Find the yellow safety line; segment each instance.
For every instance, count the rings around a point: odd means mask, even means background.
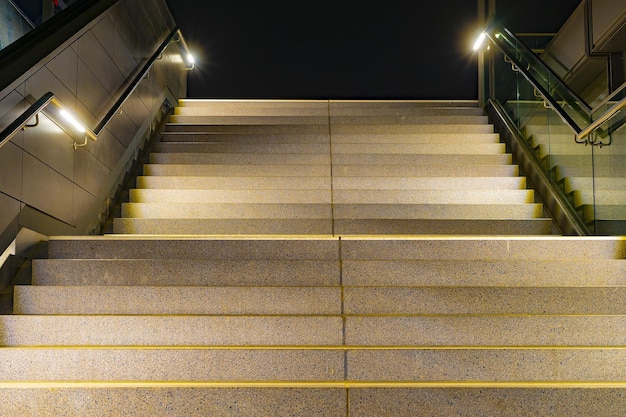
[[[347,351],[356,350],[378,351],[401,350],[444,350],[448,351],[459,350],[542,350],[550,351],[561,350],[584,350],[588,351],[607,350],[626,350],[626,346],[622,345],[616,346],[579,346],[575,345],[569,346],[565,345],[559,346],[492,346],[488,345],[480,346],[446,346],[426,345],[422,346],[416,345],[393,346],[341,345],[254,345],[250,346],[240,345],[209,345],[205,346],[187,345],[57,345],[53,346],[41,345],[24,345],[22,346],[14,346],[0,347],[0,351],[5,350],[127,350],[332,350]]]
[[[622,389],[626,388],[626,381],[610,382],[601,382],[541,381],[537,382],[525,381],[502,382],[496,381],[436,381],[420,382],[402,381],[396,382],[376,381],[240,381],[100,381],[9,381],[0,383],[0,389],[23,388],[57,389],[62,388],[341,388],[345,389],[356,388],[542,388],[576,389],[587,388]]]

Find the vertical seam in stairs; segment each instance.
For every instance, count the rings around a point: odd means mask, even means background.
[[[333,175],[333,164],[332,141],[331,116],[330,101],[331,100],[327,100],[327,107],[328,127],[329,149],[329,165],[330,181],[330,190],[331,220],[331,232],[334,237],[335,234],[335,227],[334,198]]]

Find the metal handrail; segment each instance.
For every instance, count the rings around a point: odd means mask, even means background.
[[[529,72],[516,57],[508,53],[496,36],[491,36],[490,32],[486,32],[487,35],[492,42],[497,45],[514,66],[514,70],[520,72],[542,97],[546,103],[548,103],[551,107],[574,133],[578,135],[582,130],[577,124],[562,108],[558,103],[550,94]]]
[[[8,142],[14,135],[25,127],[29,121],[45,108],[54,98],[54,93],[48,92],[36,101],[32,105],[10,124],[0,133],[0,148]]]
[[[115,103],[100,122],[93,130],[86,128],[85,142],[81,143],[74,143],[74,149],[86,145],[89,137],[96,141],[97,137],[119,111],[126,101],[135,90],[140,82],[145,76],[153,64],[177,35],[179,40],[183,39],[180,29],[176,26],[152,56],[136,74]],[[0,148],[9,141],[17,133],[26,127],[29,120],[36,116],[46,108],[51,103],[60,108],[64,107],[52,92],[47,92],[42,97],[37,100],[0,133]],[[184,49],[188,52],[185,42],[181,42]]]
[[[136,75],[128,85],[120,97],[107,113],[100,123],[93,130],[96,136],[105,128],[114,116],[118,113],[120,109],[137,87],[140,81],[142,80],[153,64],[162,54],[167,47],[174,39],[177,35],[179,39],[183,39],[179,27],[175,27],[152,56],[146,63],[136,74]],[[188,54],[189,51],[184,41],[181,43]]]
[[[576,136],[577,141],[585,138],[598,128],[604,123],[616,115],[622,109],[626,106],[626,98],[624,98],[608,110],[596,120],[589,125],[585,128],[580,131]]]

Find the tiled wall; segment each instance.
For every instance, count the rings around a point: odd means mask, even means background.
[[[160,114],[165,100],[172,102],[186,93],[186,71],[181,59],[179,43],[171,43],[124,105],[121,112],[114,117],[95,142],[91,141],[84,147],[73,150],[74,139],[43,116],[38,127],[22,130],[6,145],[0,149],[0,233],[8,228],[9,235],[21,225],[45,234],[62,232],[81,234],[89,231],[94,216],[103,205],[125,169],[135,156],[136,150],[149,135],[156,116]],[[163,0],[121,0],[68,41],[0,94],[0,130],[27,107],[26,99],[35,100],[50,90],[91,129],[95,128],[118,97],[126,82],[170,34],[175,25]]]

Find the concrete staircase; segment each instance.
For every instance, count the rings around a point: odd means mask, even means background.
[[[2,416],[111,416],[115,415],[222,416],[626,416],[626,241],[619,237],[575,238],[548,235],[552,228],[484,119],[470,103],[370,102],[184,102],[169,126],[115,225],[115,234],[91,237],[55,237],[49,241],[49,259],[34,261],[33,285],[15,287],[14,315],[0,316]]]

